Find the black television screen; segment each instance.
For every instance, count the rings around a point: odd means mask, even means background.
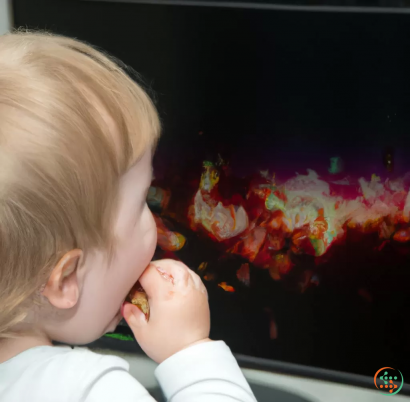
[[[209,291],[212,320],[212,338],[223,338],[236,353],[373,376],[378,368],[388,365],[409,374],[410,329],[407,314],[410,309],[410,13],[356,12],[351,9],[318,11],[249,7],[211,7],[138,3],[33,1],[15,0],[14,9],[15,25],[49,30],[79,38],[103,48],[137,70],[154,94],[163,124],[163,134],[154,160],[155,176],[148,200],[158,224],[159,242],[157,257],[179,258],[201,275]]]

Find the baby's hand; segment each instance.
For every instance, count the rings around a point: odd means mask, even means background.
[[[126,303],[123,309],[123,315],[133,332],[139,344],[149,357],[159,363],[181,350],[198,343],[209,341],[210,323],[210,316],[207,293],[206,289],[198,275],[182,263],[174,260],[159,260],[151,263],[139,280],[148,297],[150,308],[150,315],[148,323],[143,313],[134,305]]]

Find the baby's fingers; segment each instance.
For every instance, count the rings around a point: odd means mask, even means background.
[[[149,265],[141,276],[139,281],[149,299],[154,299],[159,296],[170,290],[173,286],[174,281],[173,276],[159,266],[151,263]]]
[[[174,260],[167,259],[165,260],[158,260],[151,263],[144,272],[139,281],[147,294],[148,298],[154,298],[168,291],[173,287],[176,289],[183,289],[190,285],[194,286],[194,283],[189,273],[190,269],[182,263]]]
[[[190,276],[191,276],[193,281],[196,288],[206,294],[207,294],[207,291],[205,286],[202,280],[194,271],[190,270],[189,269]]]

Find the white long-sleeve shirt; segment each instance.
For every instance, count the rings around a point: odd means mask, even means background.
[[[85,349],[72,349],[68,347],[59,347],[43,346],[30,349],[16,356],[0,365],[0,402],[18,402],[22,401],[39,402],[153,402],[154,400],[140,383],[128,373],[129,366],[126,361],[116,356],[100,355]],[[199,344],[184,350],[172,356],[157,367],[155,374],[167,400],[171,402],[256,402],[255,398],[234,357],[225,343],[219,341]]]

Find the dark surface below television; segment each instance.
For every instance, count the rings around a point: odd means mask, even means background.
[[[208,289],[212,318],[212,338],[225,340],[236,353],[373,376],[380,367],[391,366],[409,374],[410,327],[407,316],[410,306],[410,112],[410,56],[410,15],[325,13],[149,5],[69,2],[32,2],[15,0],[15,24],[47,29],[77,37],[103,47],[139,71],[154,90],[165,129],[154,160],[155,178],[148,200],[160,228],[157,256],[179,258],[202,276]]]

